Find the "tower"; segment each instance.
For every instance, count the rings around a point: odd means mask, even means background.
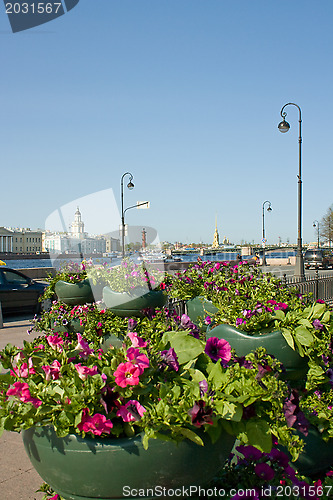
[[[146,249],[146,233],[147,235],[145,228],[143,228],[142,233],[142,249]]]
[[[214,236],[213,241],[212,248],[219,248],[220,244],[219,243],[219,234],[217,228],[217,216],[216,218],[216,222]]]
[[[71,225],[71,236],[72,238],[83,239],[85,238],[84,227],[84,222],[82,222],[81,218],[81,214],[78,206],[74,217],[74,221]]]

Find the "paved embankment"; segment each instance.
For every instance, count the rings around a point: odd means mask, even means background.
[[[35,493],[43,481],[32,466],[28,457],[25,452],[20,433],[6,432],[0,437],[0,500],[41,500],[43,493]],[[31,324],[29,316],[21,316],[18,318],[3,318],[3,328],[0,329],[0,350],[8,343],[19,346],[23,346],[23,340],[31,340],[37,334],[28,336],[27,331]]]

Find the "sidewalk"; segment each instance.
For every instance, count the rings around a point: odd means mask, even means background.
[[[41,500],[43,493],[36,493],[36,491],[41,485],[43,481],[32,466],[28,457],[25,452],[21,436],[20,434],[12,432],[4,432],[0,439],[0,500]],[[0,350],[8,343],[18,346],[23,346],[23,340],[29,340],[39,335],[28,335],[27,330],[31,325],[30,319],[33,317],[28,315],[17,317],[3,317],[3,328],[0,329]]]

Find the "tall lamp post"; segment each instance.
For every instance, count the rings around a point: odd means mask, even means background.
[[[122,175],[121,180],[121,214],[122,234],[122,258],[124,258],[125,254],[125,221],[124,200],[124,195],[123,191],[124,177],[127,175],[131,176],[127,185],[127,188],[131,190],[135,187],[134,186],[133,182],[132,184],[133,176],[130,172],[126,172]]]
[[[299,160],[298,183],[298,231],[297,246],[296,263],[295,267],[294,276],[300,280],[305,278],[304,268],[304,264],[302,250],[302,188],[301,165],[301,159],[302,161],[301,152],[302,139],[301,132],[301,125],[302,121],[301,116],[301,109],[297,104],[293,103],[286,103],[282,108],[280,113],[283,119],[283,121],[279,123],[278,128],[280,132],[285,133],[289,131],[290,127],[289,123],[284,118],[288,115],[284,110],[286,106],[292,105],[298,108],[299,114],[299,136],[298,140],[299,146]]]
[[[317,229],[317,248],[321,247],[320,246],[320,234],[319,229],[320,231],[320,225],[318,221],[316,219],[313,223],[313,227],[316,227]]]
[[[263,252],[262,265],[265,266],[267,265],[266,261],[265,250],[265,241],[266,243],[265,234],[265,204],[269,204],[268,208],[267,206],[267,211],[270,212],[272,211],[271,204],[271,202],[267,200],[264,203],[263,201],[262,210],[262,234]]]

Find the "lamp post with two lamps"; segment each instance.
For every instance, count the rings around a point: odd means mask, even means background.
[[[313,223],[313,227],[316,227],[317,229],[317,248],[321,247],[320,246],[320,225],[318,221],[316,219]]]
[[[262,210],[262,234],[263,252],[262,265],[265,266],[267,265],[266,261],[265,250],[265,244],[266,240],[265,235],[265,204],[269,204],[268,208],[267,206],[267,211],[270,212],[272,211],[271,204],[271,202],[267,200],[264,203],[263,201]]]
[[[147,201],[143,202],[137,202],[137,204],[126,208],[125,210],[124,208],[124,192],[123,194],[124,188],[124,177],[127,175],[131,176],[127,185],[127,188],[131,190],[134,188],[134,183],[132,182],[133,178],[133,176],[130,172],[126,172],[122,175],[121,180],[121,225],[122,247],[122,258],[126,257],[125,256],[125,214],[127,210],[135,208],[142,207],[149,208],[150,202]]]
[[[284,133],[288,132],[290,128],[290,124],[284,118],[288,115],[284,110],[286,106],[292,105],[298,108],[299,114],[299,135],[298,139],[299,147],[299,158],[298,181],[298,228],[297,249],[295,269],[294,274],[295,278],[302,280],[305,278],[304,265],[302,250],[302,177],[301,175],[302,171],[301,167],[302,167],[301,145],[302,145],[301,125],[302,121],[301,114],[301,109],[297,104],[293,103],[286,103],[282,108],[280,113],[283,119],[283,121],[279,123],[278,128],[280,132]]]

